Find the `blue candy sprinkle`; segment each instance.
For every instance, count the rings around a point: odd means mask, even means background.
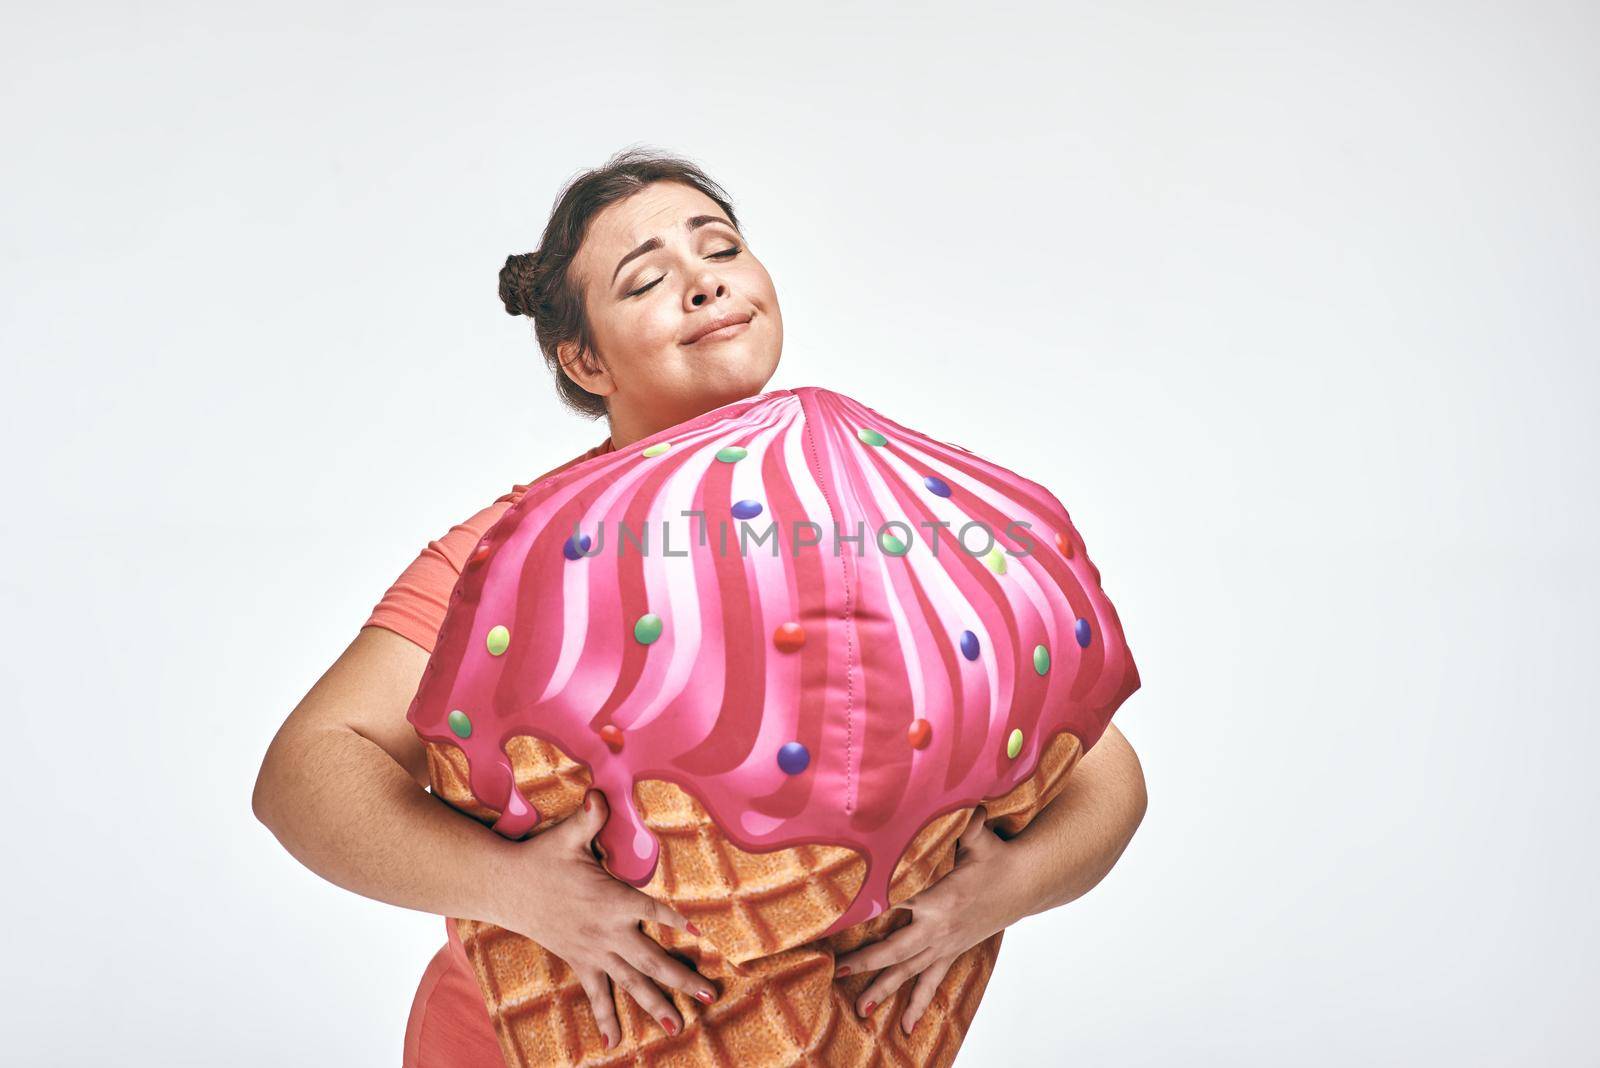
[[[783,744],[778,753],[778,764],[783,771],[788,774],[797,774],[805,770],[809,763],[809,752],[804,744],[794,741]]]
[[[963,655],[970,661],[976,660],[979,655],[979,641],[975,633],[970,630],[963,630],[960,640],[960,648]]]
[[[948,498],[951,494],[951,490],[948,484],[941,479],[935,476],[930,475],[925,477],[924,482],[929,491],[943,498]]]
[[[763,510],[763,505],[756,500],[745,499],[732,504],[731,512],[735,519],[746,520],[758,516]]]
[[[576,544],[573,537],[569,537],[565,542],[563,551],[566,558],[570,560],[577,560],[583,557],[588,551],[592,543],[591,538],[585,534],[580,536]]]
[[[1089,622],[1083,618],[1077,618],[1075,625],[1075,634],[1078,644],[1082,647],[1088,647],[1091,639],[1090,626]]]

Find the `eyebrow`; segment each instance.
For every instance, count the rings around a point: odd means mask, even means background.
[[[615,279],[626,264],[637,257],[663,247],[663,241],[658,237],[652,237],[624,256],[619,260],[610,283],[615,284]],[[697,215],[685,220],[685,228],[691,232],[709,223],[719,223],[727,226],[737,234],[738,230],[724,217],[713,215]]]

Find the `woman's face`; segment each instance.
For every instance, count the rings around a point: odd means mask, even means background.
[[[586,390],[607,397],[613,442],[618,447],[720,406],[761,392],[776,370],[782,346],[782,319],[771,277],[715,202],[699,191],[676,182],[662,181],[604,209],[592,221],[572,267],[575,281],[581,286],[597,360],[593,353],[579,361],[576,342],[560,345],[559,352],[566,373]],[[707,325],[728,316],[747,323],[692,341]]]

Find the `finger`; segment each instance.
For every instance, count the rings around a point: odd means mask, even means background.
[[[857,1012],[864,1017],[870,1014],[874,1008],[887,1000],[910,978],[921,970],[936,957],[935,952],[930,948],[903,962],[894,965],[882,971],[856,998]]]
[[[717,996],[715,984],[665,951],[659,944],[641,932],[637,932],[637,939],[630,939],[623,956],[644,974],[666,985],[680,990],[707,1005],[713,1004]]]
[[[666,903],[642,891],[635,890],[633,898],[636,909],[635,913],[640,920],[659,924],[684,930],[693,935],[699,936],[702,932],[681,913]]]
[[[987,815],[987,808],[983,805],[979,805],[974,809],[968,824],[957,842],[961,847],[970,849],[974,847],[988,831],[985,822]]]
[[[917,1022],[930,1004],[938,987],[948,972],[955,958],[939,958],[932,962],[917,975],[915,983],[900,1021],[903,1032],[909,1035]]]
[[[840,976],[884,968],[911,958],[929,946],[926,927],[914,921],[897,929],[884,939],[840,956],[835,960],[835,975]],[[906,906],[904,901],[895,907]]]
[[[589,1000],[596,1024],[607,1049],[613,1048],[620,1042],[621,1036],[620,1024],[616,1016],[614,999],[610,979],[602,970],[585,968],[577,973],[584,990]]]
[[[623,987],[639,1006],[656,1020],[668,1035],[678,1034],[682,1027],[682,1019],[670,1001],[651,979],[614,951],[609,956],[610,961],[607,970],[612,979]]]
[[[568,836],[569,844],[585,852],[590,852],[592,841],[605,824],[608,812],[603,793],[596,789],[585,790],[582,804],[578,810],[564,820],[552,833],[563,833]]]

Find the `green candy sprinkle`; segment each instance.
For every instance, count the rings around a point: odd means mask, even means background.
[[[1033,651],[1033,662],[1036,673],[1042,676],[1048,672],[1050,665],[1050,656],[1048,650],[1043,644],[1038,644]]]
[[[1021,752],[1023,741],[1023,735],[1020,729],[1013,728],[1007,740],[1006,749],[1008,757],[1014,759]]]
[[[858,437],[863,443],[874,446],[882,446],[886,444],[886,439],[882,434],[875,430],[868,428],[860,428],[857,432]]]
[[[472,725],[468,716],[460,710],[454,710],[449,713],[448,724],[453,733],[463,739],[469,738],[472,731]]]
[[[884,530],[879,537],[879,543],[882,550],[889,555],[902,556],[909,550],[906,544],[894,534]]]
[[[671,446],[671,442],[659,442],[644,449],[641,454],[645,457],[653,457],[659,455],[668,451]]]
[[[634,635],[637,641],[647,645],[656,641],[661,635],[663,631],[663,621],[659,616],[653,613],[647,613],[639,618],[634,627]]]
[[[488,632],[486,642],[489,653],[496,656],[503,654],[509,646],[510,635],[508,629],[502,625],[497,625]]]
[[[746,457],[748,453],[744,447],[738,446],[726,446],[718,451],[715,458],[720,461],[727,462],[734,462]]]
[[[987,566],[997,574],[1006,574],[1006,558],[998,546],[994,546],[983,559]]]

